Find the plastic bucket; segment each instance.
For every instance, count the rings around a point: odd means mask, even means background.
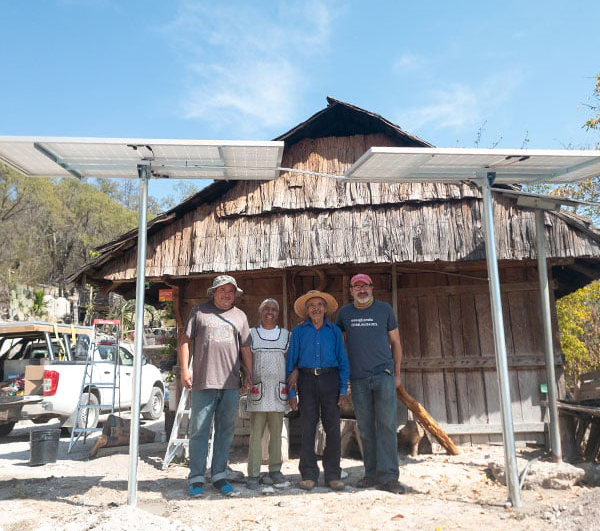
[[[30,432],[30,458],[29,465],[34,466],[57,462],[57,456],[61,429],[48,429],[46,430],[38,430]]]

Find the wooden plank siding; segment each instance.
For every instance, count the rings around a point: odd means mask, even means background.
[[[445,271],[399,272],[396,277],[399,326],[403,349],[402,378],[407,391],[425,407],[441,425],[448,429],[458,444],[475,444],[502,441],[500,404],[494,347],[490,301],[485,269],[449,274]],[[539,296],[537,279],[532,280],[533,266],[500,268],[513,420],[518,429],[517,441],[539,442],[543,440],[543,414],[540,384],[546,382],[542,330],[538,304]],[[300,321],[293,311],[293,304],[297,297],[311,289],[324,289],[342,304],[349,300],[348,285],[350,275],[360,271],[369,273],[373,279],[375,298],[393,304],[391,267],[371,266],[342,271],[338,268],[281,270],[255,275],[246,273],[234,274],[245,294],[237,305],[247,313],[251,326],[258,324],[258,306],[266,297],[275,297],[283,306],[285,276],[287,307],[291,329]],[[207,299],[206,292],[212,277],[193,279],[181,290],[180,313],[185,320],[192,306]],[[561,377],[562,357],[557,343],[557,376]],[[404,424],[408,418],[406,408],[400,406],[399,424]]]
[[[400,326],[405,354],[403,365],[407,390],[416,397],[422,397],[422,403],[442,425],[462,424],[472,426],[467,434],[455,436],[459,443],[469,442],[474,443],[499,442],[502,435],[489,428],[501,425],[500,403],[495,358],[490,300],[487,284],[467,277],[446,277],[449,284],[443,285],[444,275],[437,275],[441,280],[436,282],[430,274],[415,274],[416,280],[403,275],[398,293],[398,302],[405,311],[398,317],[407,321]],[[545,360],[543,350],[543,332],[538,308],[539,294],[537,283],[529,280],[530,267],[502,269],[502,290],[513,416],[514,425],[540,425],[543,420],[540,386],[545,380]],[[541,435],[520,433],[519,437],[524,440],[538,440]],[[477,433],[477,426],[486,426],[481,433]]]

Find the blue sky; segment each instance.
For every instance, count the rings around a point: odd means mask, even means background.
[[[271,140],[325,107],[327,94],[382,115],[408,131],[440,147],[575,148],[593,147],[599,134],[583,130],[596,77],[600,72],[600,32],[596,31],[600,13],[599,0],[492,1],[292,0],[4,0],[0,5],[2,81],[0,85],[0,135],[26,135]],[[160,196],[170,192],[171,183],[151,181],[150,194]]]

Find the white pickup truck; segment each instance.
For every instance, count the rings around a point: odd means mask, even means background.
[[[24,322],[1,322],[0,330],[0,436],[8,435],[18,420],[30,420],[36,423],[43,423],[58,417],[62,426],[69,428],[74,425],[89,346],[93,332],[93,328],[60,324]],[[126,410],[131,408],[133,388],[134,356],[133,345],[121,342],[117,348],[115,341],[96,339],[93,355],[93,382],[98,384],[116,381],[114,401],[115,410]],[[159,369],[144,359],[142,366],[141,393],[141,411],[144,418],[157,419],[161,416],[164,405],[165,387]],[[100,385],[91,387],[84,397],[94,404],[109,404],[113,403],[112,388]],[[86,427],[96,427],[102,412],[97,409],[86,408],[79,411],[87,416]],[[80,418],[77,425],[84,427],[85,418]]]

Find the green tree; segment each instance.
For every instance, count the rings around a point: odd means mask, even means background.
[[[33,303],[32,312],[33,316],[39,318],[43,318],[48,315],[47,302],[44,298],[44,291],[40,289],[41,290],[33,290]]]
[[[0,276],[8,285],[13,286],[18,282],[28,285],[36,284],[39,279],[44,277],[44,260],[39,251],[37,225],[32,222],[38,215],[40,204],[45,204],[52,208],[59,208],[53,192],[53,184],[51,180],[25,177],[8,167],[0,164],[0,235]]]
[[[110,319],[119,319],[121,322],[121,332],[123,338],[128,338],[131,332],[135,331],[136,309],[136,299],[124,300],[124,299],[110,309],[109,316]],[[144,312],[144,325],[150,325],[155,320],[158,313],[157,309],[149,304],[144,304],[143,310]]]
[[[48,283],[64,286],[66,276],[89,260],[92,249],[115,238],[133,228],[137,222],[137,213],[127,209],[90,184],[69,178],[60,180],[54,188],[60,205],[60,210],[48,210],[44,213],[46,220],[39,228],[42,235],[41,243],[49,262]]]
[[[565,358],[565,373],[568,387],[572,389],[582,373],[600,368],[600,281],[596,281],[560,299],[557,303],[558,322],[561,333],[561,345]]]
[[[90,260],[93,248],[113,239],[137,225],[138,213],[129,210],[93,185],[69,178],[55,180],[25,177],[0,164],[0,230],[3,236],[0,240],[0,273],[9,286],[21,283],[26,285],[49,284],[65,287],[65,277]]]

